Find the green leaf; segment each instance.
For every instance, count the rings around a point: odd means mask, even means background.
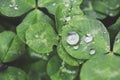
[[[87,18],[85,16],[81,17],[77,16],[74,16],[71,21],[70,21],[68,25],[65,25],[65,27],[63,27],[62,36],[62,44],[66,51],[73,57],[79,59],[88,59],[92,56],[101,53],[99,54],[103,53],[105,54],[105,53],[109,52],[110,48],[110,46],[109,35],[106,29],[103,24],[95,19]]]
[[[79,63],[83,61],[81,60],[79,60],[74,58],[67,53],[63,47],[61,43],[60,43],[57,48],[57,52],[59,56],[63,61],[72,66],[79,66],[81,64]]]
[[[50,80],[47,74],[46,68],[47,64],[47,61],[39,60],[41,61],[38,61],[32,64],[28,73],[29,77],[28,75],[28,80]]]
[[[58,38],[56,34],[51,25],[46,23],[40,22],[35,24],[34,24],[30,26],[28,30],[26,32],[26,39],[27,41],[26,42],[29,47],[35,51],[39,53],[47,53],[52,51],[53,45],[56,45],[57,43]]]
[[[13,17],[19,16],[27,12],[33,8],[35,7],[35,0],[0,0],[0,12],[4,15],[6,16]]]
[[[22,42],[21,41],[18,37],[19,36],[15,36],[12,42],[11,41],[11,45],[10,45],[8,50],[7,51],[7,52],[4,57],[2,61],[5,62],[9,62],[14,60],[20,57],[23,53],[24,47],[25,49],[25,44]]]
[[[38,22],[43,22],[52,24],[52,20],[47,16],[43,13],[36,9],[37,10],[34,10],[27,15],[24,19],[21,24],[17,26],[17,34],[20,39],[25,43],[26,42],[25,35],[27,29],[32,25]]]
[[[25,72],[20,69],[13,67],[9,66],[11,67],[9,67],[5,70],[0,72],[0,80],[27,80],[27,76]]]
[[[67,24],[69,24],[69,23],[72,19],[72,17],[77,15],[78,16],[79,14],[79,17],[83,15],[83,14],[79,7],[77,6],[71,6],[70,2],[69,4],[66,4],[70,6],[66,7],[66,5],[64,4],[59,5],[56,10],[55,16],[56,22],[57,30],[59,33],[59,35],[61,35],[62,27],[63,27]]]
[[[44,54],[38,53],[33,50],[30,48],[28,49],[29,53],[28,53],[30,57],[30,58],[35,59],[37,59],[48,60],[50,53]]]
[[[114,42],[113,51],[114,52],[118,54],[120,54],[120,31],[115,38]]]
[[[15,35],[16,34],[10,31],[3,31],[5,32],[1,32],[0,35],[0,61],[1,59],[0,63],[2,61],[6,54],[9,49],[10,46],[13,39],[14,39]]]
[[[55,14],[55,12],[57,5],[61,4],[62,2],[62,0],[38,0],[38,3],[39,7],[43,7],[47,8],[50,13]]]
[[[119,63],[120,61],[120,57],[116,56],[111,53],[107,54],[109,55],[104,55],[100,56],[100,55],[89,60],[83,65],[81,71],[80,76],[81,80],[89,80],[87,79],[92,80],[119,80],[120,78],[120,67]]]
[[[108,1],[106,0],[102,0],[104,1],[100,1],[103,2],[109,9],[114,10],[120,8],[120,1],[118,0],[112,0]]]
[[[76,71],[78,71],[78,67],[72,67],[68,65],[61,61],[61,59],[57,56],[56,55],[52,57],[49,61],[47,67],[47,72],[51,79],[52,80],[72,80],[77,76],[78,72]]]

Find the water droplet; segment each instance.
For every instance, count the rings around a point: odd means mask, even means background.
[[[87,44],[88,43],[92,41],[93,40],[93,36],[92,38],[91,34],[87,34],[84,40]]]
[[[89,53],[91,55],[95,54],[96,51],[93,49],[91,49]]]
[[[75,49],[78,49],[79,47],[80,46],[76,45],[72,47]]]
[[[12,4],[10,4],[9,7],[14,7],[14,5]]]
[[[18,10],[18,7],[16,6],[13,8],[16,10]]]
[[[56,3],[53,3],[52,6],[56,6]]]
[[[109,16],[113,16],[112,12],[111,14],[110,12]]]
[[[66,17],[65,19],[67,22],[71,20],[71,17]]]
[[[67,7],[69,7],[69,4],[67,3],[64,5]]]
[[[36,33],[34,37],[36,38],[39,38],[39,35],[37,34]]]
[[[120,7],[119,3],[118,5],[117,3],[116,8]]]
[[[116,43],[120,43],[120,39],[116,38],[115,42],[116,40]]]
[[[79,37],[78,33],[74,32],[69,32],[71,33],[68,33],[66,40],[68,44],[72,45],[76,45],[79,41]]]

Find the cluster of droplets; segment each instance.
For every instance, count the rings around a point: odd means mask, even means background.
[[[9,6],[10,7],[14,9],[14,10],[18,10],[18,5],[17,5],[15,0],[11,0]]]
[[[93,40],[93,36],[90,34],[86,34],[85,38],[84,36],[84,41],[80,41],[80,38],[78,33],[74,31],[73,32],[69,32],[66,38],[66,42],[70,45],[73,46],[73,49],[76,50],[80,47],[79,46],[83,44],[85,43],[83,42],[87,43],[91,43]],[[89,54],[92,55],[96,53],[96,52],[94,49],[90,49]],[[80,43],[80,45],[78,45],[79,41]]]
[[[76,73],[76,71],[72,71],[66,68],[65,66],[65,62],[63,61],[61,65],[62,65],[60,68],[60,69],[63,73],[74,74]]]

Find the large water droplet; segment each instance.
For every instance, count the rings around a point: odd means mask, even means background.
[[[91,34],[87,34],[84,40],[87,44],[88,43],[92,41],[93,39],[92,35]]]
[[[95,54],[97,52],[93,49],[91,49],[89,53],[91,55]]]
[[[79,47],[80,46],[76,45],[72,47],[75,49],[75,50],[79,48]]]
[[[74,32],[69,32],[71,33],[68,33],[66,40],[68,44],[72,45],[76,45],[79,41],[79,37],[78,33]]]

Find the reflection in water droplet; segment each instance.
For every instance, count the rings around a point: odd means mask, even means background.
[[[91,49],[89,53],[91,55],[95,54],[96,51],[93,49]]]
[[[68,44],[72,45],[76,45],[79,41],[79,37],[78,33],[74,32],[69,32],[71,33],[68,33],[66,40]]]
[[[72,47],[75,49],[75,50],[79,48],[79,47],[80,46],[76,45]]]
[[[92,38],[91,34],[87,34],[84,40],[87,44],[88,43],[92,41],[93,40],[93,36]]]

